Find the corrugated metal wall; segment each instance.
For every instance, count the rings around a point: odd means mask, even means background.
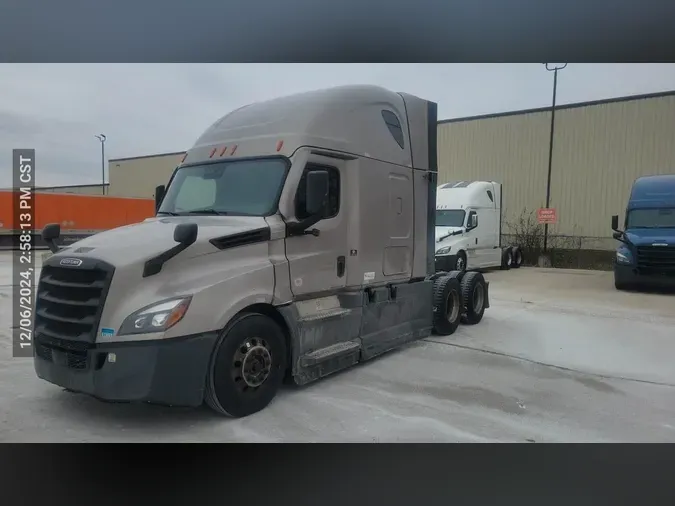
[[[109,160],[109,178],[110,182],[109,195],[113,196],[128,197],[153,198],[156,186],[168,183],[173,171],[180,163],[184,153],[171,153],[162,155]]]
[[[557,209],[558,224],[549,228],[552,234],[584,237],[583,248],[613,249],[615,242],[611,239],[610,218],[612,214],[623,215],[631,185],[638,176],[653,174],[675,173],[675,95],[661,97],[615,102],[556,110],[556,116],[551,187],[551,206]],[[504,184],[505,220],[513,222],[523,210],[533,211],[545,205],[551,111],[449,122],[439,124],[439,182],[458,180],[494,180]]]

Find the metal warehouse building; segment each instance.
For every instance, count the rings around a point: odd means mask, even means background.
[[[612,249],[616,243],[611,239],[610,218],[612,214],[622,215],[632,182],[641,175],[675,173],[675,91],[566,105],[556,107],[550,206],[556,209],[558,222],[549,229],[551,234],[582,238],[582,249]],[[505,231],[525,213],[532,213],[545,206],[551,115],[551,107],[440,121],[438,133],[439,183],[462,180],[494,180],[503,184],[503,199]],[[181,162],[184,151],[159,155],[109,160],[109,195],[139,197],[153,197],[154,187],[167,182],[174,168]]]
[[[550,207],[556,209],[558,223],[549,227],[550,235],[583,237],[582,249],[612,249],[617,244],[611,238],[610,219],[613,214],[623,215],[632,182],[641,175],[675,173],[675,91],[664,93],[574,104],[556,107],[552,167]],[[551,107],[507,113],[441,121],[439,125],[438,142],[440,182],[459,180],[493,180],[503,183],[504,222],[514,223],[525,210],[532,212],[545,206],[550,135]]]

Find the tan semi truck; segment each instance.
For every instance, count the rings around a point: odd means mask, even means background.
[[[42,266],[36,301],[34,361],[37,376],[71,391],[85,393],[108,401],[139,401],[186,406],[208,405],[219,413],[240,418],[268,406],[284,380],[305,384],[435,332],[444,335],[453,334],[459,322],[478,323],[489,305],[488,284],[479,272],[435,272],[434,259],[437,165],[436,138],[437,104],[375,86],[347,86],[299,94],[245,106],[221,118],[202,134],[165,187],[157,187],[157,215],[140,223],[109,230],[60,249],[53,242],[59,235],[59,225],[46,226],[42,235],[55,252]]]

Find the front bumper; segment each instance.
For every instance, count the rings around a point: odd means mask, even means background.
[[[35,341],[34,367],[38,377],[61,387],[109,401],[128,402],[145,402],[181,406],[199,406],[203,402],[206,377],[210,358],[218,335],[216,332],[165,340],[95,345],[86,350],[71,351],[70,342],[52,340],[48,342]]]
[[[650,275],[640,274],[635,266],[621,264],[614,262],[614,276],[616,281],[622,284],[640,286],[638,285],[671,288],[675,288],[675,276],[671,275],[658,275],[654,274]]]
[[[448,272],[455,270],[457,258],[457,255],[450,254],[452,255],[445,255],[435,256],[435,272],[443,271]]]

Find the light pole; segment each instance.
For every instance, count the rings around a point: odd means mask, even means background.
[[[101,144],[101,159],[102,181],[102,194],[105,195],[105,147],[106,135],[102,134],[95,135],[99,140]]]
[[[561,64],[556,64],[544,63],[546,70],[554,73],[551,115],[549,151],[548,168],[547,182],[546,199],[546,208],[548,209],[550,205],[551,174],[552,170],[553,141],[554,137],[555,115],[557,84],[557,77],[558,71],[564,69],[567,65],[567,63]],[[548,229],[548,223],[545,223],[544,228],[544,242],[543,247],[545,253],[547,251]]]

